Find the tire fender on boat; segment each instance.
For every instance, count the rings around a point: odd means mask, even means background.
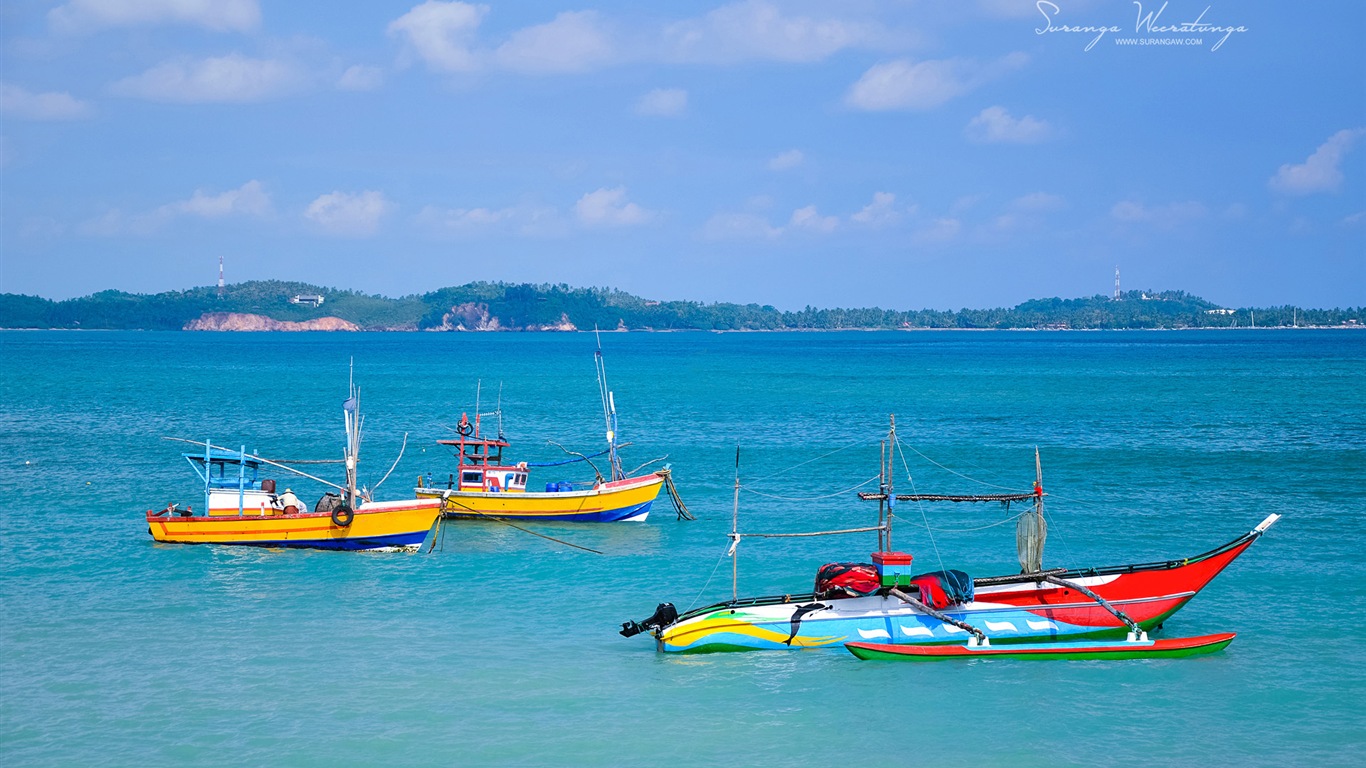
[[[331,516],[332,523],[337,526],[345,528],[350,526],[354,519],[354,512],[350,507],[342,505],[332,511]]]

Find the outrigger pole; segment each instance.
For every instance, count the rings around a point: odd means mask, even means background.
[[[970,624],[953,618],[906,594],[896,587],[892,587],[887,593],[897,598],[926,614],[943,622],[959,628],[972,634],[973,636],[969,645],[973,646],[980,645],[985,646],[990,644],[984,632],[980,629]]]

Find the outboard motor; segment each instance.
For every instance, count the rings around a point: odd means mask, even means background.
[[[672,603],[666,602],[658,605],[654,613],[648,618],[640,622],[628,621],[623,623],[620,633],[623,637],[631,637],[646,631],[660,630],[676,621],[678,617],[678,612]]]

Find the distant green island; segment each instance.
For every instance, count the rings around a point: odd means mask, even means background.
[[[211,286],[146,295],[111,290],[62,301],[17,294],[0,294],[0,329],[196,330],[511,331],[637,330],[684,331],[963,329],[1155,329],[1285,327],[1361,327],[1366,308],[1317,309],[1288,306],[1227,308],[1181,291],[1131,291],[1114,297],[1032,299],[1011,308],[907,311],[872,308],[808,308],[786,312],[767,305],[650,300],[609,288],[479,282],[396,298],[285,281],[249,281],[218,288]]]

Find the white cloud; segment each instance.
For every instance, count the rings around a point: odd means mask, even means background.
[[[748,0],[717,8],[701,18],[671,24],[664,29],[665,55],[670,58],[686,61],[727,62],[758,59],[794,62],[820,61],[843,49],[891,42],[891,36],[877,24],[848,21],[832,17],[784,15],[784,8],[778,4],[761,0]]]
[[[467,72],[479,68],[479,58],[471,47],[475,32],[489,10],[488,6],[456,2],[441,2],[437,0],[428,0],[389,24],[388,31],[390,35],[404,39],[417,55],[433,70],[449,72]]]
[[[870,111],[903,109],[924,110],[936,107],[968,90],[967,83],[959,71],[962,67],[951,60],[927,61],[913,64],[908,60],[898,60],[872,66],[850,89],[845,100],[852,106]]]
[[[77,99],[64,92],[32,93],[21,87],[5,83],[0,83],[0,113],[17,118],[42,121],[72,120],[86,117],[92,114],[93,110],[88,103]]]
[[[770,159],[767,164],[768,170],[779,171],[786,170],[797,167],[804,162],[804,154],[799,150],[793,149],[782,153]]]
[[[345,70],[336,83],[338,89],[348,91],[373,91],[382,86],[384,78],[383,71],[376,67],[357,65],[353,65]]]
[[[825,234],[833,232],[838,228],[839,222],[838,218],[834,216],[821,216],[817,211],[816,206],[812,205],[794,211],[789,222],[790,228],[805,230]]]
[[[1047,121],[1028,115],[1018,119],[1012,117],[1004,107],[994,106],[985,109],[970,121],[964,132],[973,141],[985,143],[1013,143],[1022,144],[1037,143],[1050,138],[1053,132],[1051,127]]]
[[[1181,202],[1155,206],[1148,206],[1138,202],[1125,200],[1112,207],[1111,216],[1118,221],[1125,223],[1138,223],[1151,224],[1161,227],[1172,227],[1191,220],[1202,218],[1208,213],[1203,204],[1193,201]]]
[[[1366,133],[1366,129],[1358,128],[1341,130],[1326,140],[1303,164],[1283,164],[1268,183],[1273,190],[1290,195],[1305,195],[1317,192],[1337,191],[1344,178],[1340,167],[1342,160],[1358,139]]]
[[[384,216],[392,210],[393,206],[380,191],[367,191],[356,194],[335,191],[320,196],[311,203],[303,215],[330,234],[353,236],[363,236],[375,234]]]
[[[704,225],[702,235],[705,239],[714,240],[749,239],[773,239],[779,237],[784,230],[774,227],[763,217],[757,214],[736,212],[714,214]]]
[[[243,32],[255,29],[260,24],[260,12],[256,0],[71,0],[49,12],[48,19],[54,30],[66,33],[79,33],[107,27],[143,26],[161,24],[186,24],[216,31],[232,31]]]
[[[511,221],[517,213],[514,208],[495,209],[483,208],[463,209],[465,208],[443,209],[428,205],[416,216],[419,222],[442,229],[453,231],[467,231],[476,229],[493,227]]]
[[[960,220],[952,218],[940,218],[914,233],[912,237],[915,242],[922,244],[935,244],[948,242],[956,238],[962,229],[962,224]]]
[[[278,60],[249,58],[235,53],[226,56],[199,60],[178,59],[165,62],[141,74],[118,81],[109,90],[116,95],[166,102],[187,103],[248,103],[280,97],[298,88],[304,80],[291,64]]]
[[[158,231],[175,218],[187,216],[209,219],[221,219],[233,216],[263,217],[271,214],[271,199],[259,181],[251,180],[236,189],[214,194],[197,189],[189,199],[168,203],[148,212],[128,215],[117,209],[112,209],[82,224],[79,229],[82,233],[96,236],[145,235]]]
[[[1067,206],[1062,197],[1044,192],[1034,192],[1015,199],[1008,205],[1011,210],[1022,213],[1046,213],[1061,210]]]
[[[886,192],[876,192],[873,196],[872,202],[850,217],[852,221],[862,225],[876,227],[894,224],[901,219],[902,215],[895,207],[896,194]]]
[[[634,203],[626,201],[626,192],[624,186],[611,189],[603,188],[586,194],[577,201],[574,207],[575,212],[581,222],[590,226],[623,226],[636,225],[648,222],[654,215]]]
[[[472,236],[493,233],[503,236],[510,232],[520,235],[536,237],[559,237],[569,233],[564,221],[557,208],[527,203],[500,208],[479,207],[469,208],[443,208],[429,205],[423,208],[414,219],[415,223],[432,232],[449,235]]]
[[[675,88],[663,88],[652,90],[643,96],[637,104],[635,110],[637,114],[645,116],[670,117],[680,116],[686,112],[688,97],[687,91]]]
[[[495,57],[501,67],[514,71],[543,74],[554,73],[573,73],[591,71],[611,61],[616,57],[609,33],[595,11],[562,12],[551,22],[518,30],[496,50]]]
[[[1012,54],[989,64],[964,59],[927,60],[915,63],[906,58],[873,65],[848,90],[845,101],[851,107],[871,111],[932,109],[995,78],[1008,71],[1022,67],[1029,59],[1023,54]]]
[[[159,213],[167,216],[184,214],[208,218],[220,218],[235,214],[255,216],[264,216],[270,212],[271,205],[270,198],[258,180],[252,180],[235,190],[230,190],[214,196],[198,189],[190,199],[173,203],[158,209]]]

